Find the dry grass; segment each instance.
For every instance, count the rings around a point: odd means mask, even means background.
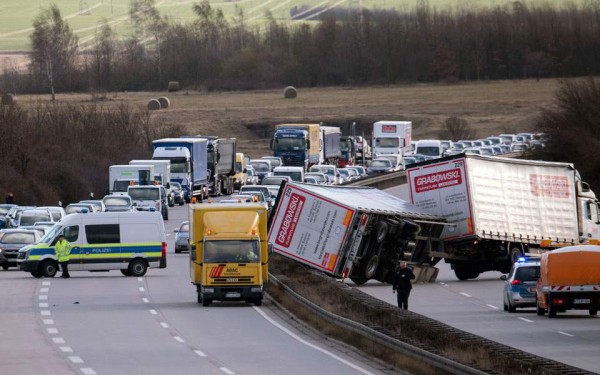
[[[333,122],[337,124],[348,124],[357,120],[357,132],[364,131],[367,135],[373,121],[380,120],[413,120],[413,139],[435,138],[447,117],[454,116],[466,119],[481,137],[503,132],[526,131],[533,129],[534,120],[541,108],[551,105],[558,81],[549,79],[540,81],[530,80],[500,81],[485,83],[469,83],[449,85],[435,84],[422,84],[360,88],[354,87],[302,88],[302,94],[292,101],[284,99],[280,90],[241,92],[210,93],[183,91],[168,94],[172,105],[167,109],[151,113],[154,118],[166,123],[183,125],[189,134],[214,134],[225,137],[234,135],[239,141],[238,149],[254,157],[269,154],[269,141],[273,124],[285,122]],[[139,92],[135,93],[108,93],[104,106],[127,100],[145,107],[148,97],[164,94]],[[58,94],[58,101],[86,102],[90,100],[90,94]],[[23,104],[29,101],[49,100],[49,96],[31,96],[19,95],[19,102]]]

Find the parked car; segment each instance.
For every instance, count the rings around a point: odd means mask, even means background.
[[[480,147],[479,149],[481,153],[481,155],[494,155],[495,153],[494,149],[490,146],[483,146],[485,147]]]
[[[11,219],[7,219],[7,215],[13,207],[17,207],[17,205],[13,204],[0,204],[0,229],[5,228],[6,226],[6,221]]]
[[[287,182],[292,181],[292,178],[288,176],[275,176],[274,175],[263,178],[261,185],[281,185],[282,182],[285,181]]]
[[[464,150],[465,154],[471,154],[478,155],[482,155],[482,153],[480,149],[480,147],[471,147]]]
[[[319,172],[308,172],[306,173],[305,174],[305,178],[308,177],[310,177],[316,179],[318,185],[319,184],[326,185],[329,183],[329,179],[326,174]]]
[[[390,171],[391,171],[392,165],[390,160],[385,158],[375,158],[377,159],[373,159],[367,169],[368,174],[384,173]]]
[[[245,185],[247,186],[242,186],[240,190],[240,194],[249,193],[247,192],[253,193],[258,192],[262,194],[263,199],[260,200],[263,201],[267,202],[269,209],[273,206],[274,202],[275,201],[271,199],[271,194],[269,193],[269,189],[264,185],[255,185],[251,186]]]
[[[52,215],[52,218],[54,222],[56,222],[63,218],[63,217],[67,215],[63,207],[59,206],[43,206],[38,208],[43,209],[48,209]]]
[[[536,288],[537,282],[540,276],[540,262],[537,260],[528,260],[524,258],[520,258],[512,267],[508,276],[503,275],[500,279],[505,280],[503,291],[503,301],[504,311],[515,312],[516,308],[529,307],[536,307]]]
[[[181,205],[179,206],[184,205],[185,201],[184,191],[179,182],[171,182],[171,191],[173,192],[174,196],[174,201],[175,203]]]
[[[10,267],[17,267],[17,258],[19,250],[23,247],[34,243],[40,240],[42,237],[38,231],[18,228],[14,228],[10,229],[4,229],[0,230],[0,265],[5,271]]]
[[[176,232],[175,241],[175,246],[174,253],[180,253],[183,251],[189,251],[189,232],[190,230],[189,221],[183,221],[179,228],[176,228],[174,231]]]
[[[36,221],[54,221],[51,212],[47,209],[42,209],[37,208],[33,209],[30,209],[22,211],[19,217],[16,221],[17,227],[33,225]]]
[[[525,152],[529,149],[528,145],[524,142],[515,142],[517,143],[513,143],[511,147],[512,152]]]
[[[24,211],[37,208],[38,207],[32,206],[16,206],[12,208],[11,208],[7,214],[5,218],[6,218],[5,223],[5,228],[15,228],[18,226],[18,222],[21,215]]]
[[[269,156],[262,156],[261,159],[267,159],[271,161],[271,166],[274,170],[275,167],[283,166],[283,162],[281,157]]]
[[[129,195],[112,194],[114,195],[108,195],[103,198],[103,203],[107,212],[130,212],[135,211],[133,205],[133,201]]]
[[[317,185],[319,184],[316,178],[315,178],[311,176],[305,176],[303,181],[304,183]]]
[[[513,134],[501,134],[498,136],[502,139],[502,143],[506,145],[513,145],[511,144],[515,142],[515,135]]]
[[[259,181],[258,175],[257,175],[255,170],[249,166],[248,166],[246,170],[247,178],[246,185],[256,185],[260,182]]]
[[[365,176],[367,175],[366,168],[364,166],[360,165],[354,165],[350,167],[356,170],[357,170],[360,177]]]
[[[412,164],[413,164],[417,163],[417,159],[412,156],[405,156],[403,159],[404,167],[405,169]]]
[[[351,181],[357,178],[358,178],[358,172],[347,167],[345,168],[338,168],[338,173],[340,173],[340,176],[347,181]]]

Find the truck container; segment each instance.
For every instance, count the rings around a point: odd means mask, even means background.
[[[338,160],[342,155],[340,145],[341,135],[341,131],[339,127],[325,126],[320,126],[321,134],[321,157],[320,164],[329,164],[336,165],[338,164]]]
[[[155,173],[154,176],[154,182],[164,186],[166,190],[169,197],[169,207],[173,207],[175,203],[174,193],[172,192],[170,184],[171,180],[171,165],[169,160],[131,160],[128,165],[153,165]]]
[[[309,166],[320,163],[321,141],[320,128],[320,124],[280,124],[275,126],[275,131],[271,143],[271,147],[274,156],[281,158],[284,166],[303,166],[306,171]]]
[[[261,306],[265,285],[268,280],[268,266],[269,246],[267,242],[267,210],[262,203],[204,203],[189,205],[190,229],[190,272],[192,284],[196,286],[198,303],[208,306],[213,300],[237,301],[241,300]]]
[[[563,248],[542,254],[540,265],[540,277],[536,286],[537,314],[544,315],[547,311],[550,318],[554,318],[558,312],[575,309],[582,310],[588,310],[590,315],[596,316],[600,305],[600,246],[594,245],[578,245]]]
[[[451,265],[460,280],[475,278],[482,272],[493,270],[507,273],[518,258],[527,253],[538,253],[568,244],[577,244],[598,238],[599,229],[598,202],[594,193],[580,178],[572,164],[461,154],[424,163],[408,168],[407,177],[411,202],[431,214],[445,217],[451,225],[446,227],[442,235],[444,242],[444,252],[431,254],[432,258],[443,259]]]
[[[220,138],[217,136],[212,136],[196,135],[191,138],[204,138],[208,140],[207,151],[207,166],[209,173],[208,191],[209,195],[218,196],[222,194],[232,194],[234,189],[234,177],[236,173],[235,169],[236,155],[236,138]]]
[[[373,124],[372,147],[372,157],[375,158],[385,154],[399,154],[403,156],[409,154],[412,135],[412,121],[378,121]]]
[[[275,252],[300,262],[337,278],[348,278],[360,285],[371,279],[390,283],[399,260],[409,260],[406,255],[410,250],[414,253],[428,252],[432,246],[438,246],[436,240],[443,229],[444,218],[430,214],[396,197],[375,188],[315,185],[290,182],[282,185],[269,222],[269,240]]]
[[[350,136],[341,136],[340,141],[340,148],[341,156],[339,157],[337,166],[341,168],[354,165],[356,158],[356,149],[355,138]]]
[[[199,202],[208,197],[208,182],[207,152],[208,140],[201,138],[163,138],[165,139],[153,140],[153,146],[154,150],[152,159],[157,160],[169,160],[171,163],[171,181],[180,183],[184,191],[185,200],[189,203],[194,196]]]
[[[154,177],[155,171],[153,165],[111,165],[109,168],[109,175],[108,194],[127,194],[127,188],[131,185],[149,185],[154,183]]]
[[[239,151],[236,155],[235,170],[235,174],[233,178],[233,189],[238,190],[246,184],[247,178],[246,168],[249,161],[250,160],[245,157],[244,153],[239,153]]]

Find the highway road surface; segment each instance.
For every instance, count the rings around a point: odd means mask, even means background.
[[[71,279],[35,279],[28,273],[16,270],[0,271],[0,374],[100,374],[226,374],[264,375],[269,374],[396,374],[384,365],[364,357],[360,352],[328,339],[296,322],[268,300],[260,307],[242,303],[214,303],[207,308],[197,304],[195,288],[189,281],[188,254],[173,254],[174,229],[187,219],[187,206],[171,208],[166,226],[169,240],[168,268],[164,269],[151,269],[144,278],[124,277],[117,271],[97,273],[71,271]]]

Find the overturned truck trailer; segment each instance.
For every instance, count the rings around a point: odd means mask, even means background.
[[[338,278],[349,278],[359,286],[370,279],[391,283],[393,274],[399,260],[413,261],[415,266],[434,263],[435,259],[428,257],[431,252],[441,251],[442,244],[439,238],[443,230],[445,219],[431,214],[383,191],[368,187],[331,186],[296,183],[286,183],[281,189],[269,221],[269,243],[273,244],[274,251]]]

